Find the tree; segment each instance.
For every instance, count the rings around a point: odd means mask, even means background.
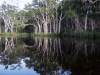
[[[14,23],[11,22],[12,19],[14,19],[14,14],[17,10],[15,6],[12,6],[8,4],[6,5],[2,4],[1,8],[2,6],[1,10],[2,8],[2,17],[4,21],[5,31],[6,33],[8,30],[8,28],[11,32],[12,34],[13,30]]]
[[[55,16],[54,16],[54,12],[53,12],[54,7],[51,6],[53,4],[54,5],[56,3],[55,0],[50,0],[48,1],[48,0],[39,1],[39,0],[36,1],[36,0],[35,1],[33,0],[33,4],[31,6],[33,5],[33,8],[31,8],[29,4],[27,8],[28,8],[28,11],[32,13],[32,16],[36,23],[37,23],[38,29],[39,30],[39,34],[41,32],[42,26],[43,25],[43,31],[44,31],[44,34],[47,34],[49,30],[50,30],[51,33],[51,24],[53,20],[54,20],[55,18],[54,18]],[[49,27],[50,27],[50,29],[48,30]],[[52,20],[52,19],[54,19]],[[48,25],[49,25],[49,26]]]

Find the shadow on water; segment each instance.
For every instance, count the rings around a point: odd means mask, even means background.
[[[24,40],[24,42],[26,45],[33,46],[35,44],[35,40],[34,39],[30,37],[26,37]]]
[[[19,38],[9,38],[5,37],[4,39],[3,36],[0,40],[0,49],[5,49],[0,51],[0,65],[4,65],[6,70],[10,68],[14,70],[17,68],[21,70],[21,69],[29,68],[27,69],[32,69],[38,73],[36,74],[47,75],[82,75],[100,75],[100,40],[98,39],[86,39],[68,38],[50,38],[42,37],[44,38],[37,37],[31,38],[33,37]],[[21,61],[22,59],[26,66],[27,67],[23,68]],[[13,65],[13,64],[17,64],[18,65]],[[9,67],[7,66],[12,65]],[[25,58],[29,57],[28,58],[28,59]],[[4,45],[6,46],[3,46]]]

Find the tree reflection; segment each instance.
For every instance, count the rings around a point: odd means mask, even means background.
[[[16,53],[17,50],[13,50],[15,48],[17,49],[17,47],[14,46],[17,44],[17,38],[13,38],[12,36],[11,38],[7,37],[1,39],[3,45],[4,44],[4,50],[0,54],[1,57],[0,57],[0,64],[5,66],[5,69],[8,69],[9,68],[8,65],[12,65],[10,67],[11,70],[13,70],[17,68],[19,69],[21,69],[22,67],[20,62],[21,62],[21,59],[19,57],[17,58],[17,55],[16,54],[18,54],[18,53]],[[16,65],[14,65],[15,63]],[[15,55],[14,52],[15,52]],[[20,47],[19,47],[20,48]],[[18,50],[19,50],[19,49]]]
[[[100,52],[99,50],[100,44],[98,43],[99,44],[95,43],[93,45],[93,41],[91,44],[90,42],[86,43],[86,41],[82,41],[84,42],[77,40],[79,41],[74,40],[76,41],[70,42],[66,40],[62,40],[67,42],[66,43],[65,45],[65,42],[62,42],[63,45],[61,46],[64,48],[66,48],[62,50],[64,51],[64,53],[68,54],[66,55],[68,56],[63,59],[65,60],[60,61],[62,60],[59,60],[60,59],[62,59],[60,56],[58,59],[59,63],[61,66],[62,64],[63,69],[69,69],[71,70],[73,75],[89,75],[93,74],[91,75],[96,75],[100,74],[100,67],[99,63],[100,61],[97,60],[100,60]],[[64,50],[66,49],[66,50],[65,52]]]
[[[34,69],[36,72],[44,75],[47,74],[54,74],[54,70],[55,72],[58,71],[60,68],[60,66],[58,65],[56,57],[54,56],[54,52],[52,47],[50,47],[54,45],[53,44],[51,40],[51,39],[44,38],[42,39],[36,39],[38,40],[38,44],[37,44],[36,48],[34,48],[33,52],[29,52],[31,51],[27,52],[27,55],[31,54],[30,59],[31,60],[26,59],[25,62],[27,64],[26,67]]]
[[[100,52],[99,47],[100,49],[100,45],[99,40],[97,43],[92,40],[93,41],[86,40],[82,41],[79,39],[75,39],[72,41],[69,39],[62,38],[64,39],[56,38],[45,38],[47,37],[41,38],[37,37],[33,38],[27,37],[29,38],[23,38],[19,40],[24,40],[20,42],[17,41],[17,43],[12,45],[6,46],[8,44],[5,40],[5,47],[9,47],[5,49],[2,53],[1,51],[2,56],[0,59],[1,59],[0,64],[5,65],[5,69],[7,69],[9,68],[8,65],[12,65],[10,67],[10,69],[14,70],[15,69],[23,69],[23,67],[21,62],[22,58],[26,64],[26,66],[28,69],[32,69],[36,71],[36,72],[41,74],[42,75],[48,75],[46,74],[55,75],[65,74],[71,75],[69,74],[76,75],[96,75],[100,74],[100,64],[99,66],[100,60]],[[27,56],[30,59],[26,59]],[[6,52],[7,50],[8,48],[8,53]],[[5,39],[8,40],[8,38]],[[29,41],[29,42],[26,41],[30,40]]]

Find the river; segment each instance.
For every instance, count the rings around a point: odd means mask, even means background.
[[[75,38],[71,38],[61,37],[63,38],[55,37],[18,37],[0,37],[0,75],[100,75],[100,40],[98,39],[88,39],[84,38],[84,39]]]

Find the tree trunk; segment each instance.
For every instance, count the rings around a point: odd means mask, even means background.
[[[15,31],[17,32],[17,27],[15,28],[16,30]]]
[[[60,33],[61,25],[61,21],[59,21],[58,33]]]
[[[79,17],[75,18],[76,23],[75,26],[76,24],[76,29],[79,30],[79,23],[78,18]]]
[[[7,28],[5,28],[5,32],[7,32]]]
[[[35,27],[35,34],[37,34],[37,27]]]
[[[0,34],[1,32],[1,23],[0,25]]]
[[[55,19],[54,21],[53,28],[54,32],[56,32],[55,25]]]
[[[91,21],[92,33],[94,29],[94,23],[92,19]]]
[[[87,30],[87,22],[88,16],[87,18],[88,12],[88,10],[85,16],[85,30]]]
[[[11,28],[11,33],[13,33],[13,28]]]
[[[62,15],[62,11],[60,17],[59,22],[58,33],[60,33],[61,25]]]
[[[50,34],[51,32],[51,21],[50,23]]]
[[[11,28],[11,33],[13,33],[13,29],[14,23],[12,23]]]
[[[4,29],[6,33],[8,29],[5,21],[4,22],[4,27],[6,29]]]
[[[48,32],[47,22],[45,20],[44,25],[44,34],[47,34]]]
[[[41,33],[41,27],[42,26],[38,25],[39,29],[39,33]]]
[[[58,14],[56,10],[56,27],[55,32],[57,32],[58,28]]]

